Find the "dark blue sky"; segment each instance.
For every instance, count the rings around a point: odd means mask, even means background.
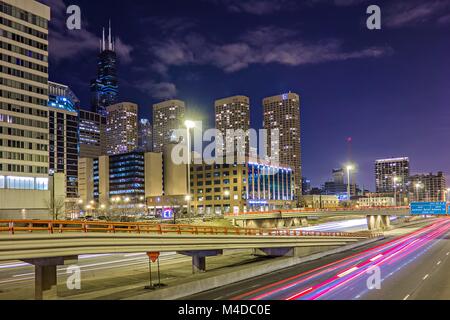
[[[305,176],[312,179],[312,185],[319,185],[330,178],[331,169],[342,165],[348,158],[347,137],[353,137],[352,158],[358,164],[357,182],[369,189],[374,189],[374,159],[395,156],[410,156],[412,172],[450,171],[450,152],[447,140],[450,134],[450,0],[417,1],[313,0],[300,1],[286,0],[186,0],[182,1],[130,0],[41,0],[52,5],[50,41],[50,79],[69,85],[81,99],[84,108],[89,108],[89,82],[96,74],[96,57],[101,29],[111,18],[119,55],[120,100],[138,103],[142,117],[151,117],[151,104],[172,97],[185,100],[193,117],[202,118],[213,127],[214,99],[243,93],[251,98],[252,127],[260,129],[262,118],[262,97],[293,91],[301,95],[303,170]],[[66,5],[78,4],[82,11],[82,31],[68,31],[65,27]],[[372,32],[366,28],[366,9],[369,4],[378,4],[382,11],[382,30]]]

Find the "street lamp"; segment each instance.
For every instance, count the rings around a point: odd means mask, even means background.
[[[400,178],[396,176],[393,178],[394,190],[394,206],[397,206],[397,183],[400,179]]]
[[[191,212],[191,203],[190,205],[191,199],[191,185],[190,187],[191,182],[190,175],[191,155],[191,147],[190,130],[194,128],[195,128],[195,122],[190,120],[186,120],[185,122],[185,126],[187,131],[187,147],[188,151],[187,158],[187,179],[188,189],[187,187],[188,192],[188,196],[186,197],[187,205],[187,213],[190,218]]]
[[[416,200],[419,202],[420,201],[419,196],[419,189],[422,188],[422,184],[421,182],[417,182],[415,185],[416,195]]]
[[[448,189],[444,190],[444,201],[449,202],[449,200],[450,188],[446,188]]]
[[[352,200],[351,199],[351,195],[350,180],[350,173],[353,169],[354,171],[354,166],[350,165],[349,164],[346,168],[347,172],[347,191],[348,201]]]

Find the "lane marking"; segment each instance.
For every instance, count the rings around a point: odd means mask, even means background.
[[[437,265],[440,265],[441,263],[441,261],[439,261],[438,260]]]
[[[358,269],[358,267],[354,267],[352,268],[347,270],[337,275],[337,277],[341,278],[344,277],[344,276],[349,274]]]
[[[423,280],[426,280],[429,276],[429,274],[426,274],[423,278]]]
[[[372,262],[384,256],[381,254],[380,254],[376,256],[369,260]]]
[[[409,294],[405,296],[403,300],[407,300],[410,296]]]

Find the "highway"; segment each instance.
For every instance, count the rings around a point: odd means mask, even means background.
[[[148,258],[145,253],[134,253],[132,254],[118,254],[86,255],[80,256],[78,265],[82,271],[83,285],[90,283],[92,287],[87,291],[94,291],[104,285],[104,288],[124,285],[137,284],[141,285],[148,277]],[[10,262],[0,263],[0,299],[22,299],[33,298],[34,278],[34,267],[26,263],[18,261],[12,261]],[[161,253],[161,266],[190,261],[190,257],[183,256],[172,253]],[[59,266],[57,270],[60,283],[67,277],[66,270],[68,266]]]
[[[353,252],[328,257],[320,260],[241,282],[236,284],[220,288],[191,297],[188,299],[246,300],[377,300],[450,299],[450,243],[449,239],[450,227],[450,219],[438,219],[432,224],[399,237],[393,238],[365,247]],[[379,274],[379,287],[376,281]]]
[[[367,223],[367,218],[362,218],[360,219],[351,219],[328,222],[320,224],[314,226],[299,228],[296,230],[311,231],[336,232],[340,231],[343,232],[351,232],[366,231],[368,230]],[[396,220],[398,217],[391,217],[391,222]]]
[[[83,286],[87,291],[92,292],[105,288],[113,288],[117,286],[139,285],[148,278],[148,258],[145,253],[133,253],[129,254],[102,254],[80,255],[78,264],[81,269],[83,281]],[[23,299],[32,298],[34,283],[34,267],[26,263],[19,261],[8,261],[6,262],[0,262],[0,299]],[[308,228],[304,230],[337,231],[344,231],[346,228],[352,231],[367,229],[365,219],[356,219],[358,220],[340,221],[322,224]],[[161,267],[183,263],[189,263],[191,258],[186,256],[178,255],[173,252],[167,252],[161,254]],[[64,283],[67,276],[67,266],[58,266],[58,271],[59,283]],[[64,296],[71,296],[76,292],[65,292]]]

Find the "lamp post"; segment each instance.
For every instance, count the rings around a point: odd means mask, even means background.
[[[399,179],[396,175],[393,179],[394,193],[394,206],[397,206],[397,183],[399,180]]]
[[[230,198],[231,194],[230,190],[225,190],[224,193],[224,199],[222,200],[226,200],[230,201],[230,209],[231,209],[231,203],[230,199],[231,200]],[[225,216],[225,212],[226,213],[224,208],[222,206],[222,215]]]
[[[190,175],[191,155],[191,147],[190,130],[196,127],[194,122],[190,120],[186,120],[185,122],[185,126],[187,131],[187,146],[188,150],[187,159],[187,187],[188,193],[186,197],[187,205],[187,212],[189,218],[191,215],[191,185],[190,187],[191,182]]]
[[[352,200],[351,199],[351,195],[350,178],[350,172],[355,168],[351,165],[349,165],[346,167],[347,171],[347,191],[348,201]]]
[[[450,188],[447,188],[444,192],[444,201],[449,202],[449,198]]]
[[[415,185],[416,195],[416,199],[418,203],[420,201],[419,196],[419,189],[423,187],[422,186],[421,182],[417,182]]]

